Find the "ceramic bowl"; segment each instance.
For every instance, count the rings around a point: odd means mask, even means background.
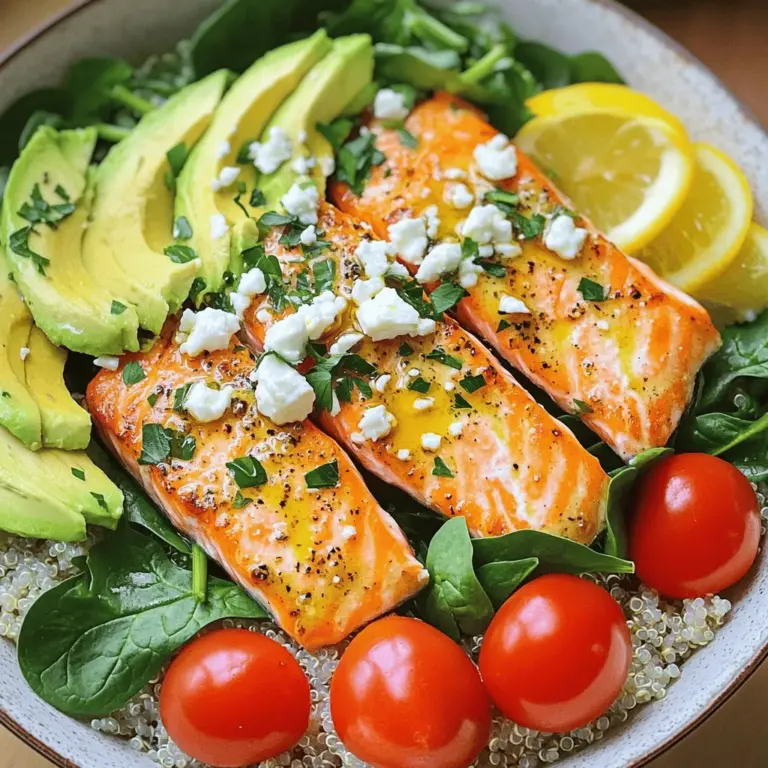
[[[684,120],[694,139],[712,142],[731,154],[747,173],[755,193],[758,220],[768,224],[768,136],[750,114],[703,65],[652,26],[611,0],[490,0],[502,10],[523,37],[537,39],[568,52],[596,49],[607,55],[635,88],[643,89]],[[562,768],[619,768],[643,764],[694,728],[735,690],[758,665],[768,650],[768,566],[764,552],[752,573],[728,596],[734,603],[732,615],[713,643],[685,662],[682,678],[671,687],[665,699],[640,708],[626,727],[611,730],[605,739],[559,763]],[[177,40],[189,34],[219,0],[83,0],[0,56],[0,110],[26,90],[57,82],[69,63],[82,56],[117,55],[138,63],[152,53],[170,49]],[[48,707],[29,690],[19,672],[12,644],[0,641],[0,720],[56,764],[73,768],[150,768],[155,764],[116,739],[106,737]]]

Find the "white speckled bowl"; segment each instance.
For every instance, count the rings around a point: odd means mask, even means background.
[[[765,225],[768,212],[768,137],[757,122],[704,66],[652,26],[610,0],[490,0],[503,9],[522,36],[537,39],[570,52],[596,48],[611,58],[633,86],[646,91],[683,119],[695,139],[713,142],[732,155],[744,168],[755,192],[758,219]],[[559,763],[562,768],[620,768],[644,763],[681,738],[711,713],[754,671],[768,650],[768,566],[763,552],[753,573],[728,596],[736,603],[732,615],[714,643],[686,662],[682,679],[672,686],[666,699],[641,708],[626,727],[617,729],[596,745]],[[57,82],[68,63],[81,56],[119,55],[138,63],[151,53],[169,49],[180,38],[188,34],[218,0],[84,0],[0,57],[0,109],[29,89]],[[155,764],[118,741],[103,736],[49,708],[28,689],[19,672],[11,643],[0,642],[0,721],[58,765],[73,768],[150,768]]]

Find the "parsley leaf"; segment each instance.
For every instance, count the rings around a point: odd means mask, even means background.
[[[441,314],[451,309],[463,298],[469,294],[459,284],[452,282],[443,282],[436,290],[431,293],[430,297],[434,313]]]
[[[262,207],[266,206],[267,202],[266,198],[263,192],[258,188],[254,188],[251,194],[249,202],[250,206],[256,208]]]
[[[499,333],[509,328],[512,325],[506,319],[502,318],[499,323],[497,329],[497,333]]]
[[[181,244],[172,244],[164,248],[164,254],[169,257],[172,262],[179,264],[185,264],[198,258],[198,255],[194,249],[189,246]]]
[[[128,386],[138,383],[146,378],[146,375],[141,365],[135,361],[131,361],[124,366],[122,373],[122,378],[125,385]]]
[[[313,489],[319,489],[334,488],[338,486],[340,476],[339,472],[338,461],[334,460],[318,467],[305,474],[305,481],[308,488]]]
[[[336,264],[332,259],[327,259],[313,264],[312,269],[314,284],[314,289],[317,294],[321,293],[332,288],[336,275]]]
[[[461,370],[463,366],[463,362],[459,359],[446,353],[441,347],[437,347],[425,356],[428,360],[435,360],[447,366],[456,370]]]
[[[192,436],[170,429],[168,430],[171,434],[171,457],[183,460],[191,460],[196,450],[196,439]]]
[[[458,409],[468,409],[472,408],[471,404],[463,398],[460,394],[456,394],[455,397],[454,407]]]
[[[587,403],[581,400],[575,399],[574,398],[573,403],[576,410],[579,415],[583,415],[592,413],[593,411],[592,407]]]
[[[522,235],[524,239],[533,239],[542,234],[546,226],[546,218],[540,214],[536,214],[529,218],[518,212],[513,211],[506,214],[511,218],[513,226],[518,233]]]
[[[127,310],[127,306],[124,304],[116,300],[112,300],[111,307],[110,311],[111,315],[120,315]]]
[[[176,145],[166,152],[166,156],[170,169],[165,176],[165,182],[168,189],[172,191],[175,187],[176,181],[186,161],[188,154],[188,150],[183,141]]]
[[[483,268],[485,272],[496,278],[504,278],[507,274],[507,268],[500,264],[487,259],[479,259],[474,263],[476,263]]]
[[[254,500],[245,496],[238,490],[232,503],[233,509],[241,509],[247,506]]]
[[[188,382],[174,391],[174,395],[173,410],[177,412],[183,412],[185,409],[186,400],[193,383],[194,382]]]
[[[159,392],[154,392],[148,396],[147,400],[151,407],[154,407],[156,404],[160,394]]]
[[[403,147],[410,148],[417,148],[419,143],[417,137],[415,136],[404,127],[400,127],[397,131],[400,142]]]
[[[29,235],[34,231],[31,226],[27,226],[12,233],[9,238],[8,244],[12,252],[22,257],[31,259],[40,274],[45,276],[45,269],[50,263],[49,259],[37,253],[30,248],[28,243]]]
[[[434,466],[432,472],[433,476],[453,478],[454,474],[440,457],[435,457],[434,462]]]
[[[172,232],[174,239],[185,240],[192,238],[193,232],[190,222],[185,216],[180,216],[175,219]]]
[[[600,284],[586,277],[582,277],[577,288],[586,301],[600,302],[607,300],[609,291]]]
[[[356,195],[361,195],[373,167],[380,165],[387,159],[375,146],[375,135],[371,133],[365,135],[361,135],[345,144],[338,150],[337,159],[337,177],[339,181],[347,184]]]
[[[29,202],[25,202],[17,213],[31,224],[43,223],[56,230],[57,224],[75,211],[75,204],[70,202],[67,193],[58,185],[57,192],[66,202],[59,204],[49,204],[43,197],[38,183],[33,186]],[[58,191],[64,192],[63,197]]]
[[[462,243],[461,247],[462,251],[462,258],[474,260],[479,258],[479,246],[477,242],[470,238],[465,238]]]
[[[305,375],[306,381],[312,388],[315,393],[315,397],[316,407],[320,410],[331,410],[333,406],[333,399],[332,376],[330,371],[315,367]]]
[[[157,465],[166,461],[170,455],[171,451],[171,438],[166,430],[161,424],[153,423],[143,425],[142,430],[142,448],[141,453],[138,459],[138,463],[144,465]]]
[[[398,351],[398,355],[404,357],[411,355],[414,351],[411,345],[405,342],[400,344]]]
[[[412,381],[408,385],[408,389],[415,391],[422,394],[427,393],[431,387],[431,382],[427,381],[421,377],[419,377]]]
[[[71,466],[71,472],[74,477],[82,481],[85,481],[85,472],[82,470]]]
[[[236,482],[239,488],[243,489],[260,486],[266,483],[268,479],[266,471],[258,460],[251,456],[243,456],[226,464],[227,468],[231,471]]]
[[[518,195],[501,189],[495,189],[485,193],[484,197],[485,201],[493,204],[505,213],[512,213],[521,201]]]
[[[285,285],[283,281],[282,271],[279,260],[275,256],[266,254],[263,246],[258,245],[243,251],[242,255],[243,263],[247,269],[258,267],[264,274],[267,285],[267,293],[276,311],[281,311],[287,307],[289,302]]]
[[[354,122],[350,118],[340,117],[329,124],[323,123],[316,123],[316,130],[331,144],[334,150],[338,151],[351,132],[354,126]]]
[[[459,381],[460,386],[466,391],[471,394],[485,386],[487,382],[482,374],[475,376],[467,376]]]
[[[205,280],[200,277],[196,277],[193,281],[190,287],[190,298],[194,300],[206,289],[207,285]]]
[[[432,304],[425,298],[423,287],[416,280],[412,279],[403,282],[395,289],[398,296],[415,309],[421,318],[433,319],[437,320],[441,319],[441,315],[436,312]]]

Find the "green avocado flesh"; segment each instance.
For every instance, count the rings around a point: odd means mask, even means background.
[[[155,334],[159,333],[168,314],[177,311],[188,296],[191,285],[198,271],[199,259],[177,264],[164,254],[164,248],[173,243],[173,186],[166,178],[169,172],[168,152],[179,145],[190,150],[207,129],[227,84],[227,72],[221,71],[184,88],[160,107],[146,115],[128,137],[112,148],[95,172],[95,198],[83,245],[83,263],[100,285],[124,304],[134,306],[140,325]]]
[[[325,32],[321,30],[310,37],[275,50],[262,57],[241,76],[223,98],[205,135],[194,148],[177,181],[175,213],[177,217],[184,216],[191,224],[193,235],[189,243],[200,257],[200,277],[205,283],[205,292],[215,292],[221,289],[224,274],[229,265],[232,240],[231,225],[246,218],[234,201],[236,191],[234,185],[214,192],[211,183],[225,166],[235,167],[241,147],[259,138],[270,118],[285,99],[295,90],[312,67],[332,50],[333,45]],[[238,179],[251,187],[255,180],[255,170],[249,161],[242,166]],[[228,227],[221,233],[211,224],[214,217],[223,216]]]
[[[12,168],[4,194],[0,233],[13,276],[37,325],[54,344],[92,355],[119,354],[125,349],[138,350],[138,321],[135,311],[130,307],[116,315],[113,310],[115,297],[103,289],[93,278],[82,260],[82,241],[90,208],[91,192],[88,168],[96,140],[95,129],[82,129],[59,132],[47,126],[37,130]],[[46,206],[62,206],[68,201],[75,205],[74,211],[53,225],[42,222],[32,224],[19,213],[38,196]]]

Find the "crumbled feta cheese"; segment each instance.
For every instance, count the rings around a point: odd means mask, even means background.
[[[19,354],[21,362],[26,361],[31,351],[30,348],[25,346],[20,348],[20,352]]]
[[[489,244],[485,245],[478,246],[478,255],[483,258],[489,258],[493,256],[494,252],[494,246]]]
[[[95,366],[112,371],[116,371],[120,364],[120,358],[118,357],[105,355],[98,357],[93,361]]]
[[[563,259],[570,260],[575,258],[581,250],[588,233],[586,229],[576,227],[573,219],[569,215],[561,214],[552,219],[545,233],[544,240],[544,245]]]
[[[382,241],[376,241],[362,240],[355,251],[355,256],[360,262],[368,278],[381,277],[386,274],[390,265],[390,257],[392,253],[392,247],[388,242]]]
[[[237,317],[242,320],[243,316],[245,312],[251,304],[251,297],[246,295],[235,292],[230,294],[230,302]]]
[[[308,135],[306,130],[302,129],[297,133],[296,139],[299,144],[305,144],[308,139]]]
[[[248,156],[259,171],[265,174],[273,174],[280,166],[291,158],[293,153],[293,144],[287,133],[278,126],[273,126],[270,130],[268,139],[265,143],[255,142],[251,143],[249,147]]]
[[[231,145],[228,140],[224,140],[218,145],[216,155],[216,159],[219,160],[225,158],[231,151]]]
[[[414,401],[414,406],[415,410],[419,411],[423,411],[431,409],[434,405],[435,401],[434,398],[419,398]]]
[[[446,381],[443,385],[444,390],[448,392],[455,390],[455,383],[451,381]]]
[[[240,168],[231,166],[224,166],[219,173],[219,176],[211,181],[210,184],[211,190],[215,192],[230,186],[236,180],[240,173]]]
[[[314,157],[310,156],[299,155],[294,160],[291,165],[292,170],[299,175],[302,176],[308,175],[311,169],[315,167],[316,161]]]
[[[361,341],[364,337],[363,334],[352,332],[341,334],[341,336],[330,346],[329,353],[332,355],[341,355],[345,354]]]
[[[418,377],[421,373],[419,369],[413,368],[408,371],[407,374],[410,378],[414,378]]]
[[[387,227],[391,243],[395,251],[406,263],[416,265],[421,263],[428,245],[425,221],[421,218],[414,219],[410,218],[405,218]]]
[[[426,233],[429,238],[434,239],[437,237],[440,225],[440,220],[438,216],[438,207],[435,205],[431,205],[424,209],[422,216],[425,222]]]
[[[215,213],[210,216],[210,235],[212,239],[216,240],[226,235],[229,231],[229,227],[226,219],[224,215],[220,213]]]
[[[466,238],[470,238],[480,245],[495,243],[512,243],[512,224],[505,216],[502,211],[492,204],[482,204],[474,207],[461,228],[461,234]]]
[[[351,442],[357,445],[363,445],[366,441],[366,436],[359,432],[355,432],[350,435]]]
[[[499,313],[531,314],[530,310],[523,301],[515,297],[507,295],[502,295],[499,302]]]
[[[198,381],[193,384],[189,390],[185,399],[184,408],[196,421],[203,423],[211,422],[221,418],[231,403],[234,388],[228,385],[218,390],[211,388],[204,382]]]
[[[458,268],[462,258],[462,249],[460,245],[455,243],[442,243],[437,245],[429,251],[420,266],[416,274],[416,280],[423,284],[436,281],[443,275],[454,271]]]
[[[423,449],[429,451],[435,451],[439,450],[442,440],[441,436],[434,433],[428,433],[430,432],[422,434],[421,439],[421,444]]]
[[[392,428],[396,423],[395,417],[387,411],[384,405],[378,405],[366,409],[358,425],[358,428],[365,438],[375,442],[381,438],[386,436],[390,433]]]
[[[197,313],[189,309],[185,309],[179,324],[177,339],[181,340],[180,351],[193,358],[205,351],[211,352],[226,349],[229,345],[232,336],[240,330],[240,322],[234,314],[208,307]]]
[[[330,411],[330,416],[336,416],[340,413],[341,409],[341,405],[337,395],[335,391],[332,391],[332,403]]]
[[[609,330],[610,326],[609,322],[607,320],[601,319],[596,322],[596,327],[601,330]]]
[[[311,246],[317,243],[317,235],[316,230],[314,225],[309,225],[302,232],[299,238],[300,243],[305,246]]]
[[[403,120],[408,116],[409,112],[404,95],[392,89],[384,88],[379,90],[375,97],[373,110],[375,118],[385,120],[394,120],[398,121]]]
[[[516,243],[504,244],[500,243],[495,245],[495,252],[504,260],[516,258],[522,254],[522,249],[520,245]]]
[[[302,421],[308,417],[314,407],[315,393],[305,378],[289,365],[274,355],[269,355],[263,358],[251,378],[258,382],[255,392],[257,410],[279,426],[290,422]]]
[[[242,275],[236,292],[245,296],[252,296],[262,294],[266,291],[266,280],[264,274],[261,269],[255,267]]]
[[[374,383],[374,388],[377,392],[382,393],[385,391],[388,385],[392,378],[391,374],[383,374],[376,379]]]
[[[406,449],[401,449],[397,451],[397,458],[402,461],[407,461],[410,457],[410,450]]]
[[[342,296],[337,296],[329,289],[314,298],[310,304],[301,305],[298,309],[296,314],[304,321],[309,340],[316,340],[333,324],[338,316],[347,307],[347,300]]]
[[[411,275],[407,268],[402,264],[398,262],[392,262],[389,266],[387,272],[387,276],[396,277],[402,277],[407,278]]]
[[[463,169],[457,168],[449,168],[444,171],[443,175],[445,179],[450,180],[461,180],[467,178],[467,173]]]
[[[517,173],[517,159],[516,150],[504,134],[498,134],[486,144],[477,145],[474,150],[473,155],[480,171],[486,178],[496,181],[512,177]]]
[[[436,325],[434,320],[421,318],[416,310],[399,296],[393,288],[385,287],[371,299],[364,302],[359,306],[357,313],[357,319],[364,333],[375,341],[390,339],[403,335],[417,336],[426,335],[434,332]]]
[[[479,275],[483,273],[483,269],[481,265],[476,264],[470,259],[463,259],[459,266],[458,282],[461,287],[467,289],[473,287],[477,284]]]
[[[353,284],[351,294],[353,301],[359,305],[371,299],[385,287],[385,281],[380,277],[376,277],[369,280],[356,280]]]
[[[351,525],[345,525],[341,530],[341,534],[342,538],[347,539],[347,540],[356,536],[357,532],[356,528]]]
[[[330,177],[334,173],[336,165],[335,163],[335,159],[332,155],[321,158],[320,165],[322,173],[326,177]]]
[[[475,202],[475,197],[466,185],[462,183],[446,186],[444,193],[444,198],[447,203],[458,209],[463,209],[468,207]]]
[[[295,182],[281,200],[283,206],[288,214],[298,217],[299,221],[305,225],[316,224],[318,220],[318,215],[317,210],[319,202],[319,193],[317,187],[312,184],[308,184],[303,186]]]
[[[270,321],[272,316],[269,310],[265,309],[262,309],[257,312],[256,317],[259,323],[265,324]]]
[[[295,363],[301,362],[304,358],[306,346],[309,340],[308,330],[303,318],[296,314],[292,314],[280,320],[270,327],[265,334],[264,343],[265,350],[275,352],[288,361]]]
[[[449,433],[453,436],[459,436],[462,434],[464,426],[461,421],[457,421],[450,424],[448,428]]]

